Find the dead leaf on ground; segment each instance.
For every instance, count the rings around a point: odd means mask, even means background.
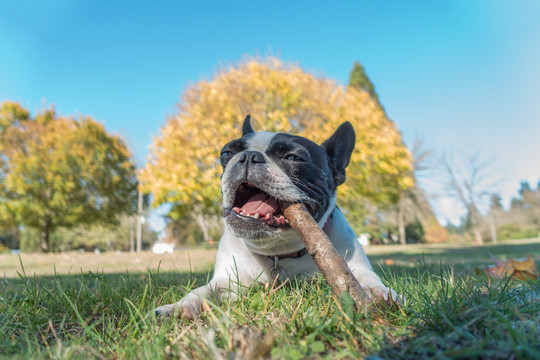
[[[495,264],[487,266],[482,268],[476,269],[476,273],[480,275],[483,271],[491,279],[501,279],[511,277],[521,280],[535,280],[539,275],[538,271],[536,268],[534,260],[530,255],[525,259],[511,259],[503,260],[497,259],[493,254],[489,253]]]
[[[239,328],[233,329],[229,341],[229,346],[234,352],[234,358],[241,360],[246,359],[261,359],[266,357],[274,345],[275,335],[271,332],[265,333],[259,328],[244,326],[240,326]]]

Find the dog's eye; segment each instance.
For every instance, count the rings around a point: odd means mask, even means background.
[[[232,155],[234,153],[231,151],[222,151],[220,155],[222,157],[224,157]]]
[[[284,158],[285,160],[294,161],[302,161],[304,160],[300,157],[294,154],[287,154]]]

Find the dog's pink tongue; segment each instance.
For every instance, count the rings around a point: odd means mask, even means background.
[[[260,193],[251,197],[243,207],[242,205],[242,210],[247,213],[252,214],[258,213],[263,216],[268,214],[272,215],[279,210],[279,204],[277,200],[270,197],[266,194]]]

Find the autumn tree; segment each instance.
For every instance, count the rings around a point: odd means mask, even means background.
[[[427,195],[420,187],[416,179],[421,173],[434,167],[432,151],[422,148],[422,142],[417,139],[410,150],[413,158],[411,172],[409,175],[414,181],[413,185],[405,189],[399,194],[399,198],[395,204],[389,209],[384,209],[395,213],[400,243],[406,245],[406,227],[416,221],[420,226],[425,226],[428,231],[426,237],[431,241],[443,241],[447,238],[444,228],[439,224],[427,199]],[[371,98],[380,108],[384,113],[384,109],[380,101],[374,85],[367,74],[363,66],[356,60],[350,73],[348,86],[358,90],[367,92]],[[382,209],[377,209],[378,213]]]
[[[6,200],[0,197],[0,252],[2,252],[2,248],[9,249],[15,249],[19,248],[19,243],[20,233],[19,229],[17,225],[14,221],[14,217],[8,211],[7,207],[1,204],[5,204]],[[0,180],[0,184],[2,184],[2,180]]]
[[[321,144],[343,121],[350,121],[356,130],[356,147],[347,171],[347,182],[338,189],[342,194],[339,204],[350,209],[359,206],[366,197],[377,203],[389,203],[397,201],[401,192],[413,184],[410,176],[411,158],[394,123],[387,118],[382,110],[367,92],[351,87],[345,88],[330,79],[318,77],[306,72],[295,64],[286,64],[275,58],[269,58],[262,61],[251,59],[217,72],[211,79],[200,81],[186,89],[174,115],[170,117],[162,128],[159,136],[155,138],[150,150],[151,155],[140,177],[145,190],[153,193],[156,206],[163,203],[173,203],[172,213],[183,214],[187,209],[191,213],[215,213],[220,203],[219,179],[222,170],[218,160],[221,147],[229,141],[240,136],[242,121],[246,114],[251,114],[254,128],[261,131],[288,132],[304,136]]]
[[[411,176],[414,180],[414,185],[402,192],[396,207],[398,230],[401,245],[406,243],[406,228],[411,224],[416,223],[423,228],[425,240],[427,242],[441,242],[447,240],[447,235],[446,231],[439,223],[429,202],[427,193],[420,187],[418,180],[422,178],[426,173],[434,169],[436,165],[436,161],[432,150],[425,148],[423,140],[416,138],[411,147],[411,151],[413,159]]]
[[[51,232],[59,227],[71,227],[75,225],[96,222],[110,223],[117,221],[117,215],[129,209],[136,186],[135,171],[128,148],[121,138],[108,134],[102,125],[87,117],[76,118],[58,116],[53,108],[42,111],[32,118],[27,110],[15,103],[5,102],[0,107],[0,207],[0,213],[10,217],[16,223],[25,227],[37,229],[40,233],[42,252],[51,251]]]

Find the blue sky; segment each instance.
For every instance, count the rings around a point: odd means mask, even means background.
[[[221,65],[239,61],[246,55],[277,55],[284,60],[296,62],[310,72],[346,83],[353,63],[356,59],[365,66],[388,113],[410,144],[417,135],[438,153],[461,154],[474,151],[494,160],[498,170],[495,190],[500,191],[507,202],[517,191],[521,179],[536,184],[540,177],[540,24],[540,2],[487,0],[469,1],[192,1],[67,1],[0,1],[0,100],[16,100],[32,111],[53,103],[61,114],[87,114],[104,123],[109,131],[123,135],[133,149],[139,166],[144,164],[151,139],[172,113],[183,89],[202,78],[208,77]],[[438,174],[430,174],[424,181],[429,191],[440,196],[433,199],[439,218],[456,221],[462,213],[461,207],[443,195]]]

